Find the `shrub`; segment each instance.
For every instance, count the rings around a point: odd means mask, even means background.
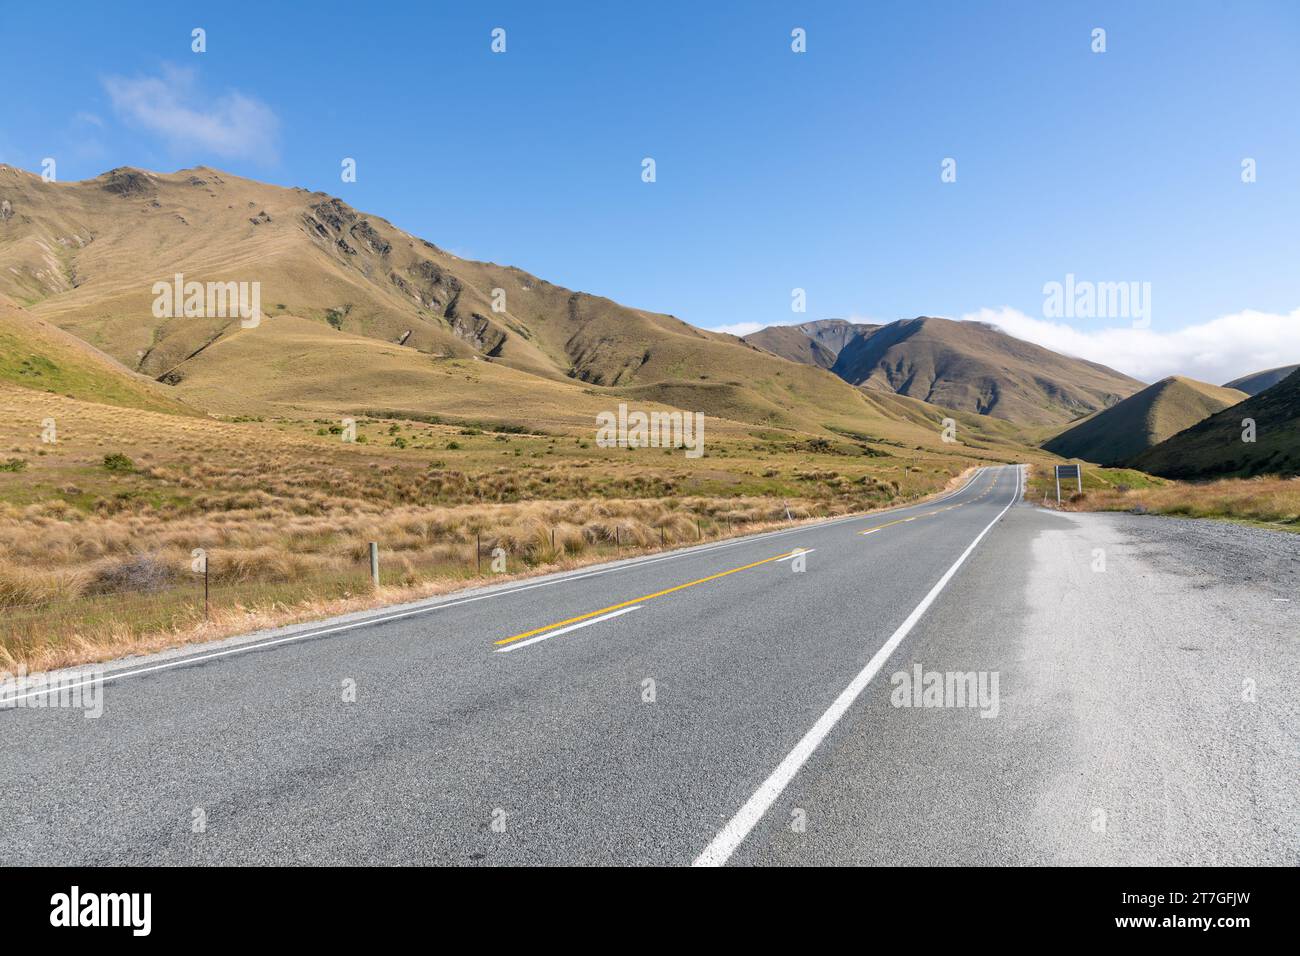
[[[103,460],[103,465],[109,472],[118,472],[127,473],[135,471],[135,464],[133,460],[124,454],[118,453],[112,453],[105,456]]]
[[[98,594],[125,592],[154,592],[164,589],[172,583],[174,576],[172,569],[152,555],[137,555],[126,559],[100,567],[95,571],[87,588],[89,593]]]

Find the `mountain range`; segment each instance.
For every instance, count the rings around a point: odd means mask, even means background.
[[[239,415],[344,415],[379,409],[405,415],[443,415],[572,428],[619,401],[702,412],[725,422],[806,433],[850,433],[921,446],[934,446],[943,418],[957,417],[967,440],[1031,447],[1039,435],[1084,420],[1048,443],[1048,450],[1087,455],[1132,455],[1161,441],[1230,394],[1181,379],[1150,386],[1102,365],[1059,354],[979,323],[924,316],[881,324],[828,319],[767,328],[742,338],[697,328],[673,316],[629,307],[594,294],[566,289],[513,267],[465,259],[325,193],[270,185],[201,166],[168,174],[123,167],[82,182],[55,183],[7,165],[0,170],[0,379],[134,407]],[[206,308],[188,316],[177,301],[160,307],[159,291],[191,283],[257,287],[259,321],[245,323],[235,311]],[[1119,451],[1087,438],[1112,429],[1133,430]],[[1285,369],[1242,380],[1242,395]]]

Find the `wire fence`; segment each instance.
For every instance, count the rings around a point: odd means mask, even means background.
[[[374,542],[378,560],[376,570],[368,553],[344,567],[273,580],[249,579],[223,561],[220,549],[205,550],[201,568],[165,584],[153,579],[144,585],[90,593],[58,595],[32,602],[0,603],[0,644],[14,650],[58,636],[120,632],[136,634],[164,633],[198,625],[224,611],[292,609],[310,603],[365,597],[380,588],[409,588],[432,582],[466,583],[553,566],[594,563],[716,540],[832,514],[829,508],[806,509],[797,517],[783,508],[779,515],[748,522],[692,516],[688,526],[649,528],[602,524],[598,532],[585,528],[580,548],[572,552],[553,526],[522,544],[515,538],[475,532],[469,541],[444,542],[425,551],[386,551],[382,541]]]

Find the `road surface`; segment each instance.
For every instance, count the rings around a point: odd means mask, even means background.
[[[1020,501],[1022,473],[1013,466],[985,469],[957,494],[928,504],[715,544],[113,665],[97,720],[71,708],[0,709],[0,864],[821,864],[1300,863],[1298,664],[1300,538],[1243,528],[1122,515],[1059,515]]]

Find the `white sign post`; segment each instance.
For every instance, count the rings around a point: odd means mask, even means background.
[[[1061,478],[1076,478],[1079,493],[1082,494],[1083,490],[1082,485],[1082,474],[1081,465],[1075,464],[1068,465],[1059,465],[1055,466],[1056,489],[1058,506],[1061,502]]]

